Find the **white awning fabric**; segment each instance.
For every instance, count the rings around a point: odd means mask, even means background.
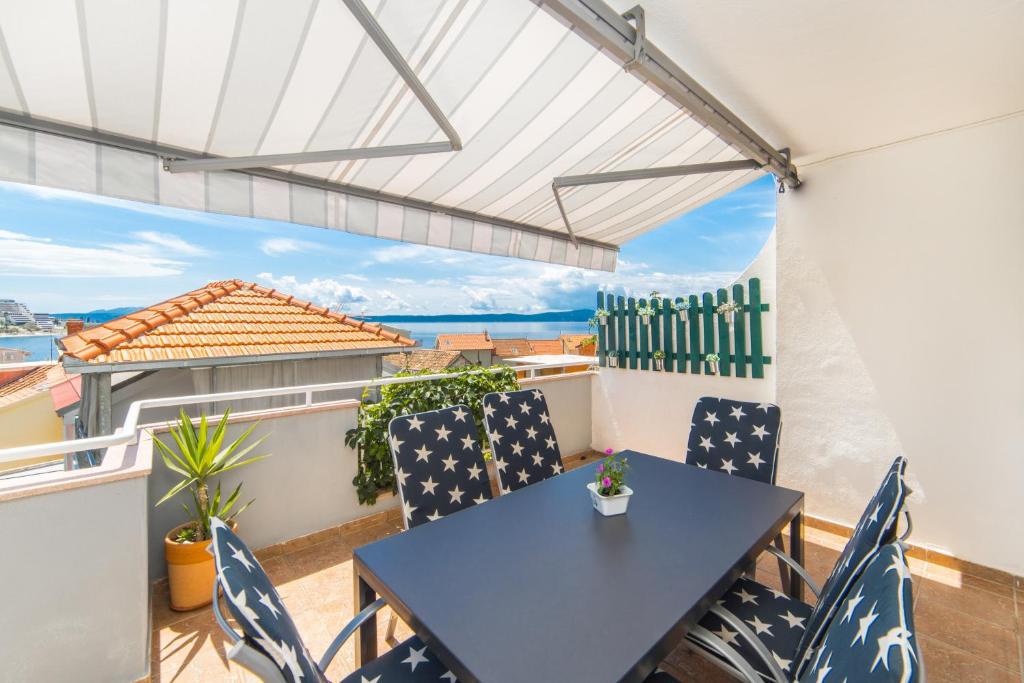
[[[278,154],[446,141],[446,135],[340,0],[221,0],[217,2],[137,0],[10,0],[0,5],[0,178],[198,210],[274,219],[403,241],[613,271],[618,246],[763,174],[758,169],[565,188],[560,193],[579,244],[571,242],[550,187],[554,177],[745,159],[742,153],[553,14],[527,0],[367,0],[366,5],[461,137],[460,151],[234,171],[166,172],[159,156],[189,158]]]

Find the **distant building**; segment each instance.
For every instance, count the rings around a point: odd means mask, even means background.
[[[493,338],[494,350],[494,355],[502,359],[531,354],[531,349],[529,340],[525,338]]]
[[[53,331],[55,325],[55,321],[49,314],[41,313],[35,313],[33,317],[35,325],[42,331],[48,333]]]
[[[27,360],[31,353],[28,351],[21,349],[17,349],[0,347],[0,363],[21,363]]]
[[[561,334],[560,339],[562,346],[562,353],[568,354],[587,355],[596,355],[594,339],[594,335],[588,334]]]
[[[0,315],[8,324],[22,326],[30,323],[34,323],[34,317],[32,312],[26,305],[11,299],[0,299]]]
[[[437,336],[435,348],[444,351],[458,351],[472,363],[485,366],[493,365],[495,353],[495,345],[488,333],[484,332],[475,334],[442,334]]]
[[[238,391],[243,390],[372,379],[382,375],[383,356],[416,345],[412,340],[380,325],[352,318],[266,287],[238,280],[217,282],[59,340],[65,371],[83,376],[81,413],[89,435],[106,434],[122,422],[131,402],[145,398]],[[234,411],[263,409],[302,403],[303,397],[282,396],[230,402]],[[147,410],[142,419],[150,422],[174,417],[178,408]],[[315,395],[317,401],[359,397],[360,390]],[[224,404],[186,407],[191,414],[223,412]]]
[[[51,362],[34,364],[5,370],[0,366],[0,449],[64,440],[72,437],[73,433],[65,427],[59,414],[67,407],[78,402],[81,378],[67,376],[59,364]],[[16,462],[0,463],[0,470],[16,469],[39,462],[53,460],[53,455]]]
[[[446,369],[467,366],[472,363],[461,353],[457,351],[442,351],[434,349],[414,349],[407,352],[383,355],[383,376],[388,376],[405,371],[417,372],[426,371],[441,371]]]

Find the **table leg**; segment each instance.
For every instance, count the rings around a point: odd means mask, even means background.
[[[377,658],[377,618],[375,613],[364,621],[355,634],[355,664],[357,668],[370,662]],[[354,569],[356,614],[358,613],[375,601],[377,597],[375,592],[358,573],[358,569]]]
[[[790,521],[790,557],[803,567],[804,564],[804,516],[801,511]],[[796,572],[791,570],[789,573],[789,593],[791,597],[803,601],[804,597],[804,584],[802,580]]]

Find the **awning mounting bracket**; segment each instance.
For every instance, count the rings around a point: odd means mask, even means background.
[[[633,44],[633,58],[625,63],[623,67],[626,72],[630,71],[634,68],[642,65],[645,57],[646,40],[645,21],[645,13],[642,6],[637,5],[622,14],[623,19],[627,21],[634,21],[636,25],[636,35]]]

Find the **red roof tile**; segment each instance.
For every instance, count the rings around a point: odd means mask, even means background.
[[[62,339],[59,343],[67,356],[92,363],[121,363],[322,352],[369,348],[413,347],[414,342],[377,324],[353,318],[256,284],[237,280],[210,283],[204,287]]]
[[[437,336],[436,344],[436,348],[440,350],[492,350],[495,348],[493,343],[488,334],[486,332],[477,334],[442,334]]]

